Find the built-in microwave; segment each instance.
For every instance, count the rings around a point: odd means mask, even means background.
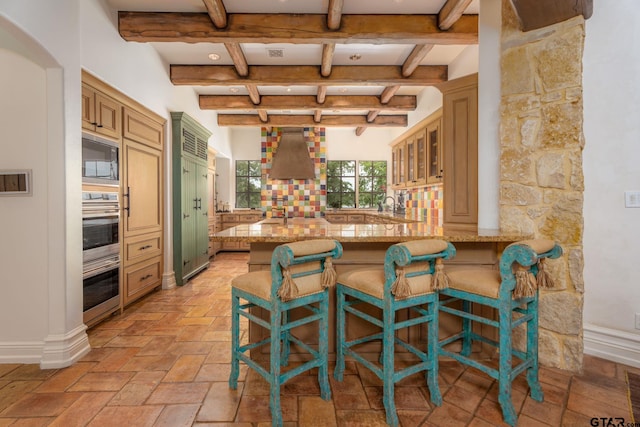
[[[119,143],[105,139],[91,134],[82,133],[82,178],[84,183],[107,185],[119,185]]]

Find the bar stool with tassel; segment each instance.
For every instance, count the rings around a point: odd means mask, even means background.
[[[455,247],[444,240],[429,239],[405,242],[390,246],[386,252],[384,266],[360,269],[342,273],[338,276],[336,289],[337,353],[334,377],[342,382],[346,356],[351,357],[377,375],[383,382],[383,401],[388,425],[398,426],[398,418],[395,407],[394,396],[395,383],[410,375],[424,371],[432,402],[441,406],[442,399],[438,384],[438,289],[448,286],[441,261],[455,257]],[[396,332],[402,329],[425,323],[428,331],[428,347],[422,350],[401,339]],[[347,338],[347,312],[380,328],[381,332],[351,339]],[[417,357],[416,363],[396,371],[394,352],[396,343]],[[378,364],[367,360],[358,346],[372,341],[382,341],[382,351]],[[382,310],[382,320],[365,312],[371,305]],[[397,311],[407,309],[412,313],[404,320],[397,320]]]
[[[525,371],[532,399],[543,402],[543,394],[538,377],[538,288],[553,288],[553,279],[545,268],[545,258],[559,258],[562,254],[562,249],[554,240],[538,239],[513,243],[506,248],[500,257],[499,271],[486,269],[448,270],[449,287],[439,292],[445,296],[440,303],[440,311],[462,317],[462,331],[440,342],[440,355],[451,357],[465,365],[477,368],[499,382],[499,400],[505,422],[515,427],[517,417],[512,400],[512,383],[516,376]],[[471,346],[473,341],[479,341],[497,348],[499,360],[497,368],[471,357]],[[526,351],[520,351],[513,347],[513,329],[526,323]],[[474,331],[473,327],[476,322],[497,328],[498,342]],[[497,310],[497,320],[474,314],[471,309],[474,302]],[[462,342],[461,352],[450,351],[444,347],[454,342]],[[456,301],[462,301],[462,309],[455,308],[450,305]],[[517,360],[514,365],[514,355]]]
[[[329,287],[335,284],[336,274],[331,260],[342,256],[342,245],[335,240],[319,239],[279,245],[273,250],[270,271],[249,272],[234,278],[232,282],[232,359],[229,387],[236,390],[239,371],[239,361],[243,362],[263,376],[270,383],[270,407],[273,426],[281,426],[283,421],[280,400],[280,386],[293,377],[314,368],[318,367],[318,378],[322,398],[326,400],[332,398],[328,378],[328,355]],[[262,341],[240,345],[239,330],[240,315],[267,329],[270,335]],[[304,343],[293,334],[291,329],[318,321],[319,338],[317,350],[312,347],[313,343]],[[283,372],[282,367],[287,366],[291,341],[311,355],[311,359],[294,368]],[[246,352],[265,345],[270,345],[270,358],[268,368],[251,358]],[[289,311],[301,307],[309,311],[307,316],[290,321]],[[269,312],[269,320],[262,319],[250,310],[255,307],[260,307]]]

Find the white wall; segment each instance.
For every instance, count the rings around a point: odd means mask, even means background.
[[[584,123],[585,145],[583,156],[585,179],[584,225],[585,291],[584,317],[585,329],[585,351],[611,358],[635,357],[636,364],[640,356],[640,331],[634,328],[634,314],[640,312],[640,288],[637,267],[640,250],[640,209],[624,208],[624,190],[640,190],[640,121],[640,86],[637,79],[640,74],[640,13],[636,0],[619,0],[614,2],[595,2],[593,15],[586,23],[586,35],[584,57]]]

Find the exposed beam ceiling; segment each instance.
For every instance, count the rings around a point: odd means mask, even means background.
[[[182,9],[160,11],[145,7],[118,11],[118,27],[121,37],[128,41],[150,43],[181,42],[190,44],[205,43],[210,46],[223,46],[228,59],[219,65],[188,63],[170,62],[170,78],[173,84],[197,88],[229,86],[238,95],[206,94],[200,88],[200,109],[219,110],[218,125],[225,126],[324,126],[354,127],[357,135],[361,135],[368,127],[407,126],[407,116],[396,113],[414,111],[417,105],[416,96],[396,95],[401,89],[418,91],[447,81],[449,61],[425,63],[435,47],[472,45],[478,43],[478,15],[466,13],[472,0],[447,0],[442,6],[441,0],[425,0],[432,13],[383,13],[372,11],[381,5],[371,4],[371,13],[345,13],[345,0],[329,0],[324,13],[312,12],[271,13],[233,12],[240,4],[226,0],[202,0],[202,6],[197,10]],[[321,49],[314,64],[270,61],[266,63],[252,61],[256,47],[261,44],[267,49],[276,46],[305,45],[307,50],[319,45]],[[385,58],[373,63],[370,58],[378,48],[387,49],[384,57],[391,58],[394,52],[406,51],[401,60],[390,63]],[[292,87],[316,87],[314,94],[280,94],[279,88],[286,88],[289,93]],[[345,63],[345,52],[358,45],[365,53],[347,54],[349,64]],[[143,4],[146,0],[107,0],[114,2]],[[389,50],[387,45],[397,45],[399,49]],[[238,93],[238,87],[244,88],[244,93]],[[441,5],[434,10],[432,3]],[[363,56],[365,64],[358,63]],[[349,8],[355,3],[346,2]],[[405,50],[413,44],[412,51]]]

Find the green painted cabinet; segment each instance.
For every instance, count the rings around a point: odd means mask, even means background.
[[[207,158],[209,131],[188,115],[182,112],[172,112],[173,142],[172,160],[173,178],[173,238],[174,268],[177,284],[182,285],[191,277],[209,266],[208,243],[208,171]]]

